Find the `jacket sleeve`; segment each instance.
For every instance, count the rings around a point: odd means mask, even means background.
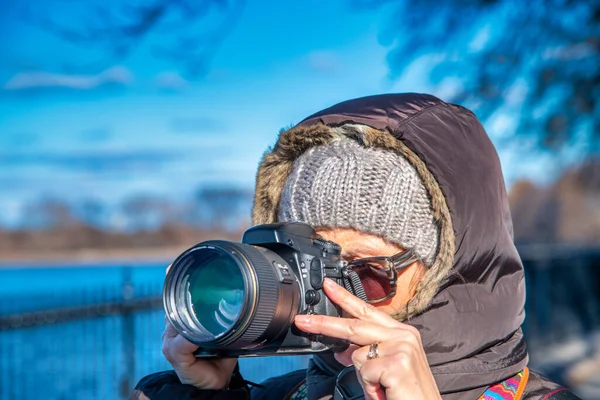
[[[529,379],[524,393],[523,400],[582,400],[567,389],[557,384],[541,374],[531,371]]]
[[[239,368],[237,366],[231,378],[229,389],[225,390],[221,390],[199,389],[191,385],[186,384],[182,384],[174,371],[165,371],[149,375],[140,380],[136,386],[130,400],[246,400],[250,399],[250,391],[246,383],[239,372]]]
[[[298,370],[279,376],[273,377],[263,382],[259,385],[255,385],[251,390],[251,400],[258,400],[286,399],[305,381],[306,375],[306,370]]]

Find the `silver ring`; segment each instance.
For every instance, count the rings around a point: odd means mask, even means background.
[[[370,360],[374,359],[379,357],[379,351],[378,347],[379,343],[377,342],[374,343],[369,346],[369,351],[367,355],[367,359]]]

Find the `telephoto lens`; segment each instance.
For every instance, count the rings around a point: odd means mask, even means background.
[[[199,346],[196,357],[223,357],[286,354],[302,354],[346,348],[347,343],[338,339],[306,334],[293,326],[295,314],[308,313],[341,316],[341,309],[329,300],[322,289],[323,278],[329,277],[341,283],[344,264],[339,257],[339,246],[318,237],[310,226],[298,223],[258,225],[245,232],[243,243],[215,240],[199,243],[181,254],[172,264],[166,277],[163,294],[164,307],[169,321],[182,337]]]
[[[258,345],[257,340],[279,337],[289,327],[298,311],[300,300],[299,285],[292,277],[292,272],[283,259],[273,252],[241,243],[221,241],[207,241],[189,249],[174,262],[167,276],[164,299],[168,318],[181,335],[191,342],[207,349],[244,349]],[[287,267],[290,276],[289,283],[281,283],[274,267],[273,263]]]

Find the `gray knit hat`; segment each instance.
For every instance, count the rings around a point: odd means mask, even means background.
[[[353,228],[359,231],[377,235],[406,249],[413,249],[428,267],[432,264],[438,248],[439,228],[434,221],[429,195],[414,167],[403,157],[391,151],[373,148],[365,148],[353,139],[343,138],[327,144],[310,148],[296,160],[285,184],[280,202],[278,220],[282,222],[298,221],[307,223],[315,227],[326,227]]]

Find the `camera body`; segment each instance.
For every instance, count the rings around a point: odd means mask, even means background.
[[[342,317],[342,309],[328,298],[323,289],[323,280],[327,277],[344,286],[347,278],[345,270],[347,263],[342,259],[340,246],[318,236],[311,226],[303,223],[279,223],[254,226],[245,232],[241,243],[221,241],[209,241],[198,244],[185,252],[175,260],[165,282],[164,300],[168,318],[181,335],[200,346],[196,353],[196,357],[237,357],[309,354],[331,350],[335,352],[345,350],[349,344],[346,340],[319,335],[307,334],[294,326],[294,317],[299,314],[317,314],[338,317]],[[183,316],[185,306],[177,305],[177,300],[186,294],[173,287],[189,285],[188,281],[177,276],[177,270],[181,270],[194,263],[189,260],[193,253],[206,254],[207,249],[217,249],[235,260],[244,277],[244,299],[237,318],[226,331],[209,340],[199,340]],[[184,267],[178,268],[181,263]]]

